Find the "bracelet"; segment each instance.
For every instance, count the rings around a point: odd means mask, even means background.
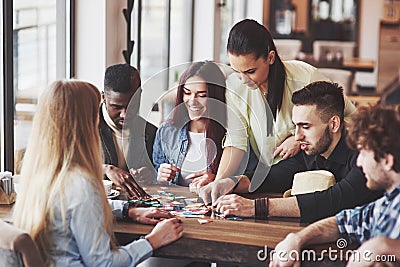
[[[257,198],[259,199],[255,199],[255,218],[258,219],[267,219],[268,215],[268,198]]]

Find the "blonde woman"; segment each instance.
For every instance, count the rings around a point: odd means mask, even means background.
[[[100,141],[97,126],[99,121],[98,114],[100,103],[100,93],[96,87],[88,83],[77,81],[57,81],[46,90],[40,99],[22,169],[23,183],[22,190],[15,205],[14,214],[14,224],[27,231],[39,246],[47,265],[64,266],[134,266],[151,255],[152,250],[176,240],[182,236],[182,227],[176,218],[167,219],[157,224],[151,233],[142,239],[121,247],[115,245],[112,233],[113,218],[111,209],[104,192]]]

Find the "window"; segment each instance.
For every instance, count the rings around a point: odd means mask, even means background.
[[[173,87],[182,70],[178,67],[172,67],[181,64],[186,63],[191,61],[192,50],[192,1],[172,0],[167,1],[151,0],[144,1],[135,1],[133,25],[135,43],[132,61],[140,70],[143,93],[142,91],[141,114],[158,126],[162,117],[152,117],[153,114],[148,114],[152,109],[154,104],[158,102],[158,98],[164,94],[166,90]],[[164,116],[171,107],[168,103],[169,107],[159,107]]]
[[[214,53],[216,61],[224,64],[228,64],[229,62],[226,49],[229,33],[230,29],[238,22],[245,18],[254,19],[261,23],[262,23],[262,10],[263,4],[262,0],[242,0],[230,1],[222,0],[217,3],[215,18],[215,30],[217,31],[215,35]]]
[[[12,31],[5,31],[4,39],[13,38],[12,57],[5,57],[2,68],[13,68],[13,77],[1,77],[7,80],[2,85],[11,80],[13,86],[6,87],[8,95],[12,96],[11,105],[7,103],[6,107],[1,106],[1,113],[5,123],[5,133],[2,137],[5,143],[10,144],[15,148],[4,152],[5,158],[14,156],[15,162],[8,163],[2,167],[18,172],[20,167],[22,157],[26,148],[38,99],[43,89],[56,79],[65,78],[70,71],[67,65],[70,61],[65,57],[70,46],[65,42],[71,40],[66,30],[68,23],[66,14],[70,14],[69,8],[74,0],[16,0],[7,2],[12,4],[12,9],[2,11],[3,17],[7,11],[12,17]],[[12,105],[13,112],[9,113],[5,112],[7,107]],[[4,23],[5,30],[10,26],[11,20]],[[3,165],[6,160],[2,158]]]
[[[4,170],[4,128],[5,130],[4,123],[4,99],[5,101],[4,92],[4,64],[0,64],[0,119],[0,170]],[[4,21],[4,9],[3,5],[4,1],[0,2],[0,19],[1,23],[0,30],[0,62],[5,62],[3,54],[4,48],[4,28],[3,28],[5,24]]]

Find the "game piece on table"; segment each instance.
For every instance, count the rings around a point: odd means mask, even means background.
[[[176,210],[170,212],[170,213],[175,216],[183,217],[188,218],[204,218],[205,216],[203,215],[190,212],[181,210],[177,210],[175,211]]]
[[[225,217],[226,220],[243,221],[243,218],[235,216],[232,217]]]
[[[198,221],[200,224],[204,224],[209,223],[214,221],[210,219],[198,219]]]

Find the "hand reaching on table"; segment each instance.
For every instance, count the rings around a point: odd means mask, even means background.
[[[160,219],[163,218],[172,218],[173,216],[167,211],[162,209],[154,208],[134,207],[130,207],[128,213],[129,217],[135,221],[143,224],[147,224],[154,225],[161,221]]]
[[[216,200],[213,204],[213,206],[216,206],[216,210],[226,216],[229,215],[234,215],[244,217],[253,217],[255,214],[254,209],[255,205],[255,201],[253,200],[242,197],[235,194],[232,194],[228,195],[222,196]]]
[[[109,179],[115,184],[121,188],[127,194],[129,198],[140,198],[138,199],[150,197],[144,192],[144,191],[137,183],[129,172],[123,170],[115,166],[111,165],[106,165],[106,163],[103,167],[104,172]]]
[[[192,192],[196,192],[202,187],[214,181],[216,175],[205,170],[205,171],[200,172],[191,174],[184,178],[187,180],[192,179],[193,179],[191,184],[190,185],[190,189]]]
[[[212,203],[214,204],[219,197],[232,192],[232,191],[236,184],[235,183],[232,179],[228,178],[223,178],[214,181],[194,191],[203,199],[203,200],[205,204]]]
[[[182,237],[183,233],[183,228],[179,219],[175,218],[170,218],[172,219],[167,219],[160,222],[154,227],[150,234],[146,235],[146,240],[150,243],[154,250],[170,243]]]

